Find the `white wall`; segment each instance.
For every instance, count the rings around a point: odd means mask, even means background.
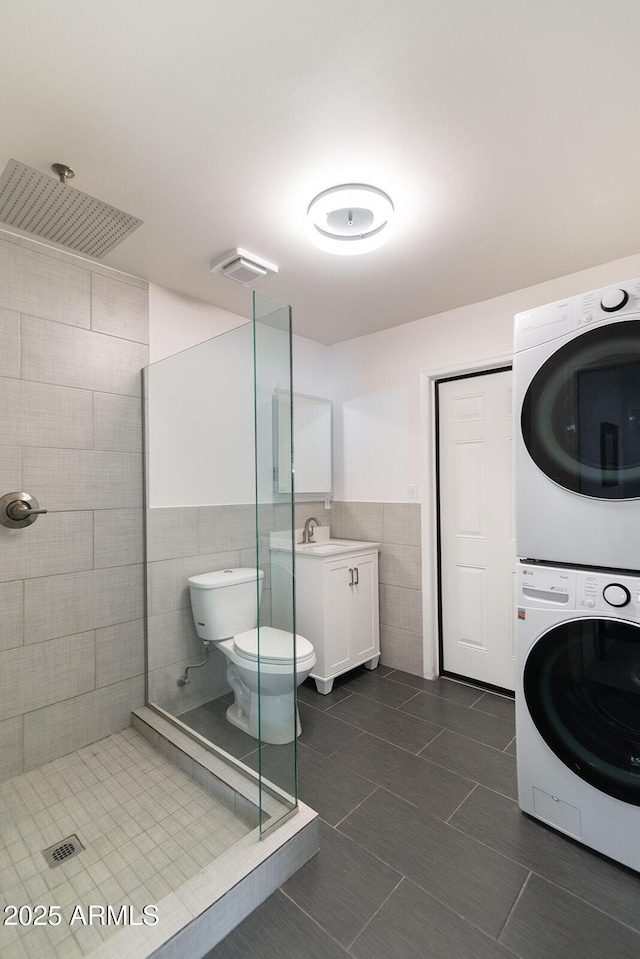
[[[474,304],[330,347],[330,395],[334,402],[335,423],[334,495],[336,500],[402,502],[407,500],[407,485],[418,485],[420,477],[421,447],[420,389],[422,372],[451,369],[512,352],[513,315],[517,312],[640,275],[640,253],[633,256],[507,294],[494,299]],[[432,492],[423,489],[418,491],[422,502],[428,502]]]
[[[253,349],[251,324],[243,326],[157,362],[148,369],[146,377],[148,449],[148,474],[149,506],[154,507],[175,507],[250,503],[254,497],[254,409],[252,363]]]
[[[150,340],[150,364],[160,360],[248,322],[246,318],[157,285],[150,282],[149,289]]]
[[[154,284],[149,284],[150,364],[249,322],[247,318]],[[295,313],[293,319],[293,390],[326,398],[329,394],[329,362],[330,348],[313,340],[295,335]]]
[[[149,503],[154,507],[252,503],[254,497],[253,352],[251,323],[245,318],[153,284],[150,288],[150,351],[152,364],[147,373],[151,399],[147,410],[150,445],[149,470]],[[286,358],[286,334],[261,323],[258,347],[258,407],[260,430],[260,499],[267,502],[273,494],[271,428],[273,392],[288,386],[289,372]],[[329,347],[305,338],[293,336],[294,391],[327,397]]]

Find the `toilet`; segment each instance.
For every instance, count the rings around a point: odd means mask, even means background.
[[[300,735],[301,727],[292,680],[293,633],[271,627],[257,627],[257,612],[262,591],[263,571],[253,568],[222,569],[188,578],[193,617],[198,636],[205,642],[214,644],[227,658],[227,679],[234,693],[235,701],[227,710],[226,717],[230,723],[257,739],[270,744],[283,744],[293,741],[293,715],[296,721],[296,735]],[[296,634],[295,641],[296,688],[308,677],[317,661],[311,642]]]

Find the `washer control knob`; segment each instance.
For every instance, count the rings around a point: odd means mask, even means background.
[[[626,587],[620,584],[613,583],[607,585],[603,591],[603,597],[608,604],[614,607],[625,607],[630,601],[630,592]]]
[[[618,288],[606,291],[601,300],[601,307],[606,312],[615,312],[621,309],[625,306],[629,299],[628,294],[625,290]]]
[[[595,604],[594,600],[590,599],[588,600],[587,600],[586,604],[588,608],[592,608],[596,605]]]

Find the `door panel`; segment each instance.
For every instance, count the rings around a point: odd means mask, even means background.
[[[473,441],[473,442],[454,442],[452,451],[454,458],[453,471],[455,479],[454,518],[456,536],[485,538],[486,505],[485,500],[485,449],[484,442]]]
[[[514,689],[513,607],[512,592],[516,565],[512,492],[513,468],[512,374],[509,370],[442,382],[438,386],[439,408],[439,476],[440,572],[443,655],[443,670],[508,689]]]
[[[487,607],[488,603],[487,590],[487,569],[480,567],[475,567],[456,564],[453,573],[455,577],[455,607],[453,611],[453,629],[459,645],[487,651]]]

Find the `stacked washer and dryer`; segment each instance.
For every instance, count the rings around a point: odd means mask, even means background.
[[[514,409],[520,426],[515,439],[516,552],[519,557],[517,615],[516,721],[519,804],[523,811],[635,870],[640,870],[640,278],[518,314],[515,318],[514,367]]]

